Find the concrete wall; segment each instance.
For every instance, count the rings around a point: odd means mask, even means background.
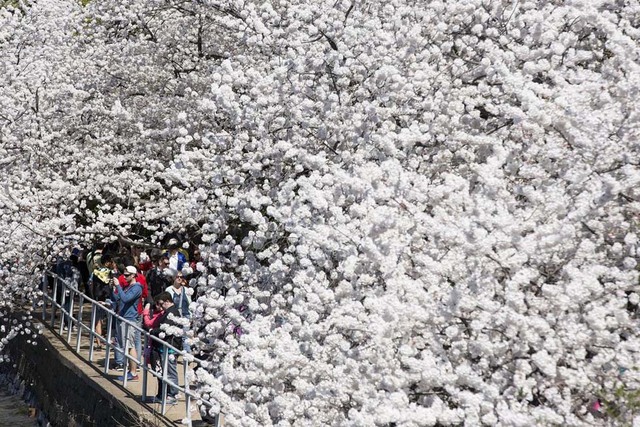
[[[87,374],[86,367],[71,358],[74,354],[49,331],[45,330],[44,334],[38,337],[37,345],[29,344],[23,336],[17,337],[10,342],[8,350],[15,370],[35,396],[39,410],[43,411],[46,417],[54,427],[96,426],[102,427],[115,426],[146,426],[165,425],[163,421],[146,419],[131,403],[125,403],[117,399],[106,389]]]

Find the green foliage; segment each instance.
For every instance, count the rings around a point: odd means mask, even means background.
[[[624,425],[631,422],[632,418],[640,411],[640,389],[630,388],[627,384],[621,383],[617,383],[612,393],[603,393],[601,398],[603,413],[607,418],[616,422],[616,424]],[[631,368],[635,371],[638,368]]]
[[[16,9],[20,7],[20,3],[19,0],[0,0],[0,8],[16,8]]]

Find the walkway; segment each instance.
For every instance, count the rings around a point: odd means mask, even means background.
[[[110,395],[115,397],[121,402],[129,407],[133,413],[137,414],[150,421],[155,425],[168,426],[182,425],[182,421],[185,416],[185,401],[183,395],[177,405],[169,406],[164,416],[160,415],[160,404],[146,403],[142,402],[142,380],[136,381],[128,381],[126,389],[117,378],[123,373],[110,369],[108,374],[104,374],[104,354],[94,358],[94,363],[89,361],[89,339],[83,338],[80,347],[80,354],[75,353],[75,341],[72,346],[66,343],[66,335],[61,336],[56,332],[46,330],[45,335],[52,345],[70,362],[77,366],[80,371],[101,387]],[[206,422],[201,421],[196,405],[192,405],[192,414],[193,426],[209,426]],[[156,393],[156,380],[149,375],[148,396]],[[182,361],[178,361],[178,369],[182,369]]]
[[[154,426],[170,426],[181,425],[185,416],[185,400],[182,393],[177,405],[167,406],[167,410],[164,416],[161,415],[160,404],[142,402],[142,371],[139,372],[140,380],[127,383],[126,389],[117,379],[122,373],[115,370],[109,370],[108,374],[104,373],[104,350],[94,353],[93,362],[89,361],[89,340],[86,334],[81,337],[80,352],[76,353],[76,339],[67,344],[67,331],[60,336],[57,329],[52,331],[48,324],[44,324],[43,336],[59,354],[61,360],[65,365],[72,364],[76,373],[103,390],[110,396],[115,398],[130,409],[132,414],[136,414]],[[195,403],[192,402],[192,423],[194,427],[211,425],[200,419]],[[156,393],[157,381],[149,375],[149,382],[147,394],[152,395]],[[183,361],[179,359],[178,370],[184,369]],[[84,312],[90,312],[90,308],[85,307]],[[73,338],[78,335],[74,334]]]

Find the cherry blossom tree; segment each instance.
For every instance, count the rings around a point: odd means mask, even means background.
[[[169,232],[199,230],[203,258],[202,295],[193,305],[192,345],[209,362],[193,374],[198,391],[233,425],[586,425],[633,418],[631,396],[638,386],[638,183],[639,8],[635,3],[599,0],[565,2],[488,0],[415,2],[400,0],[381,2],[107,0],[85,4],[51,0],[0,8],[0,63],[7,75],[0,99],[0,134],[3,176],[8,177],[1,196],[3,295],[8,310],[23,298],[37,298],[36,276],[52,255],[98,236],[119,236],[155,244]],[[596,399],[609,411],[592,410]]]

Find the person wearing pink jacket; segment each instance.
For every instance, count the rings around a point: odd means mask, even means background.
[[[154,310],[151,312],[151,304],[147,303],[143,310],[143,325],[148,331],[159,327],[161,318],[164,312],[160,304],[154,304]],[[154,341],[150,338],[144,351],[145,361],[146,365],[153,366],[157,362],[159,355],[154,356]]]
[[[154,303],[154,309],[152,313],[150,309],[152,304],[147,303],[143,310],[143,324],[146,329],[153,329],[159,327],[159,319],[164,312],[161,307]]]

